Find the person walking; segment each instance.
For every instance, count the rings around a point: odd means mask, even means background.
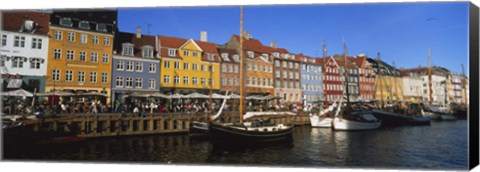
[[[92,103],[91,107],[92,105],[91,109],[92,107],[92,112],[90,113],[95,114],[99,113],[98,112],[97,106],[97,102],[94,100],[93,99]]]

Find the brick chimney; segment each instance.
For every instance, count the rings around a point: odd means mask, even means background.
[[[205,42],[207,42],[207,32],[205,31],[201,31],[200,36],[200,41]]]
[[[270,44],[270,45],[272,48],[276,48],[276,42],[272,41]]]
[[[136,38],[141,38],[142,34],[141,36],[141,28],[139,25],[136,30]]]

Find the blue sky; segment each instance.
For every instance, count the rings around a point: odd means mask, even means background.
[[[293,5],[276,5],[244,6],[244,30],[248,30],[254,38],[258,39],[267,46],[271,41],[275,41],[278,47],[283,47],[294,53],[302,53],[313,56],[321,56],[322,38],[327,42],[328,55],[339,54],[343,53],[342,35],[346,41],[349,55],[364,53],[371,57],[376,57],[377,51],[381,53],[382,60],[390,64],[394,61],[397,67],[413,68],[419,65],[426,66],[428,61],[428,48],[431,48],[432,64],[445,67],[456,72],[461,72],[461,64],[464,64],[468,73],[468,2],[453,2],[423,3],[386,3],[352,4]],[[143,34],[147,34],[149,25],[150,34],[199,39],[201,31],[208,31],[208,41],[218,44],[222,44],[228,41],[232,34],[239,34],[239,6],[218,6],[216,7],[191,7],[131,8],[119,9],[119,27],[121,31],[134,32],[137,26],[141,26]]]

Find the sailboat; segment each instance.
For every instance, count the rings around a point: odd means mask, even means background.
[[[344,49],[345,71],[344,75],[345,79],[346,103],[346,110],[345,108],[340,115],[340,111],[342,108],[342,103],[338,106],[333,123],[333,128],[336,130],[366,130],[379,128],[382,122],[376,118],[372,115],[372,111],[365,110],[361,110],[357,109],[355,110],[350,107],[350,98],[348,86],[349,73],[346,55],[346,45],[344,42]]]
[[[330,128],[332,127],[332,124],[333,118],[328,115],[329,113],[333,111],[335,107],[339,106],[340,102],[338,105],[336,100],[332,105],[328,108],[322,111],[321,111],[317,114],[310,114],[309,116],[311,127],[315,127]]]
[[[278,141],[284,140],[292,138],[293,129],[293,125],[276,124],[270,117],[274,116],[293,115],[297,115],[290,112],[248,112],[243,117],[244,105],[244,98],[245,100],[243,85],[244,87],[244,81],[243,77],[244,73],[243,40],[243,5],[240,8],[240,73],[240,92],[239,123],[226,123],[219,121],[212,121],[209,125],[209,132],[213,141],[220,142],[227,142],[232,144],[245,143],[256,143]],[[243,121],[253,117],[257,117],[248,123]]]

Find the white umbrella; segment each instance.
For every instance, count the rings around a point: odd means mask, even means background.
[[[246,99],[249,100],[263,100],[264,98],[260,96],[256,95],[251,95],[253,96],[247,96]]]
[[[48,96],[52,95],[63,96],[72,96],[75,94],[61,91],[55,91],[53,92],[41,93],[37,93],[36,96]]]
[[[213,93],[212,96],[212,98],[217,99],[222,99],[227,98],[228,99],[232,97],[222,95],[215,93]]]
[[[19,89],[17,90],[16,90],[0,93],[0,95],[7,96],[23,97],[33,97],[33,94],[23,89]]]
[[[107,95],[102,93],[96,92],[86,92],[84,93],[79,93],[75,95],[80,96],[102,96],[107,97]]]
[[[164,94],[158,93],[153,93],[155,94],[152,94],[149,96],[162,98],[168,99],[171,97],[169,96]]]
[[[144,94],[140,93],[133,93],[129,95],[125,95],[125,97],[142,97],[146,98],[152,96],[150,94],[146,94],[142,93]]]
[[[201,94],[194,92],[196,93],[192,93],[184,96],[187,98],[209,98],[209,96]]]
[[[240,95],[235,94],[231,94],[229,97],[232,99],[240,99]]]
[[[178,93],[171,95],[170,98],[188,98],[186,96]]]

